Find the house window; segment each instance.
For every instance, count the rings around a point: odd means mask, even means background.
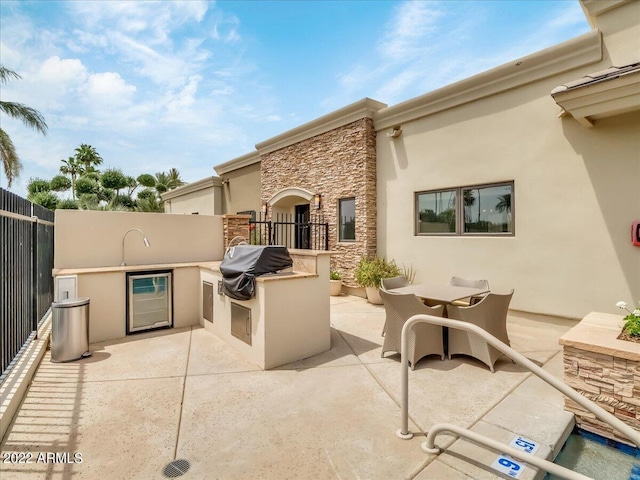
[[[339,242],[350,241],[355,241],[355,198],[339,199]]]
[[[416,196],[417,210],[417,234],[450,234],[456,232],[456,189],[452,190],[447,190],[419,193]]]
[[[514,235],[513,208],[513,181],[495,184],[459,187],[443,190],[420,192],[416,193],[416,235]]]

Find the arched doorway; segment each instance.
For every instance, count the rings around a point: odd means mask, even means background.
[[[271,209],[271,217],[274,227],[273,237],[275,242],[281,244],[301,249],[307,249],[311,248],[311,243],[310,214],[311,214],[310,203],[314,197],[314,193],[301,188],[293,187],[280,190],[266,202]]]

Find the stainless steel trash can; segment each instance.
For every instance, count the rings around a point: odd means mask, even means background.
[[[53,316],[51,338],[51,358],[52,362],[67,362],[92,355],[89,351],[89,309],[90,299],[85,297],[83,298],[67,299],[52,303],[52,310]]]

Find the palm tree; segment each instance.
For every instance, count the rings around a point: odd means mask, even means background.
[[[84,169],[81,163],[77,161],[74,157],[69,157],[68,160],[60,160],[64,164],[60,167],[60,171],[62,174],[70,176],[72,184],[72,197],[75,201],[75,188],[76,176],[84,174]]]
[[[43,116],[37,110],[20,103],[0,101],[0,111],[14,118],[22,121],[26,126],[46,135],[48,128]],[[4,173],[7,179],[9,188],[12,184],[13,180],[19,176],[22,166],[16,152],[15,147],[8,134],[0,127],[0,156],[2,159]],[[6,68],[0,64],[0,84],[6,84],[8,79],[21,79],[22,77],[15,72]]]
[[[496,210],[501,213],[506,211],[508,213],[512,212],[511,211],[511,195],[512,194],[508,193],[503,195],[498,195],[499,201],[496,205]]]
[[[90,145],[86,144],[82,144],[74,150],[76,151],[75,157],[78,162],[84,165],[85,171],[97,171],[92,167],[99,165],[103,163],[103,159],[98,153],[95,148]]]
[[[168,189],[171,190],[180,186],[184,185],[186,182],[185,182],[181,179],[179,171],[175,168],[171,168],[168,172],[168,178],[169,180]]]
[[[156,191],[160,194],[178,187],[186,183],[181,179],[180,174],[176,168],[172,168],[167,172],[160,172],[156,173],[155,178],[155,187]]]

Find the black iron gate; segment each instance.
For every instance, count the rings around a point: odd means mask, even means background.
[[[290,248],[321,250],[329,250],[328,224],[322,215],[312,215],[306,210],[298,210],[296,214],[286,213],[276,213],[274,218],[267,220],[263,214],[258,218],[250,221],[250,243],[258,245],[283,245]]]
[[[44,318],[53,300],[53,278],[54,212],[42,207],[3,189],[0,190],[0,374],[4,373],[19,351],[34,334],[40,321]]]

